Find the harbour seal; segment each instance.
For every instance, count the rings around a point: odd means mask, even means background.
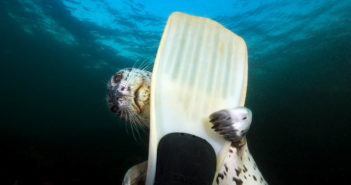
[[[219,134],[232,143],[228,153],[224,160],[224,164],[217,175],[216,184],[221,185],[268,185],[258,168],[248,149],[246,138],[246,134],[250,127],[252,120],[252,113],[247,107],[236,107],[235,108],[220,110],[209,115],[210,121],[213,125],[212,128]],[[111,77],[107,85],[107,102],[111,111],[127,122],[145,127],[149,127],[150,97],[151,72],[135,68],[127,68],[119,71]],[[145,184],[146,173],[147,169],[147,160],[130,168],[125,175],[122,185],[134,185]]]

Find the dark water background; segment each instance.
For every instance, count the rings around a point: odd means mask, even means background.
[[[0,184],[44,184],[50,182],[54,184],[120,184],[124,174],[129,167],[147,159],[147,147],[145,143],[135,141],[123,122],[110,113],[105,102],[105,83],[114,72],[120,68],[133,66],[135,60],[112,48],[101,46],[90,32],[95,31],[101,34],[123,37],[123,32],[115,32],[111,29],[103,29],[88,21],[82,21],[71,15],[65,6],[61,1],[34,1],[44,12],[73,35],[75,44],[69,44],[59,41],[59,37],[43,29],[41,19],[38,15],[26,12],[22,1],[0,1],[0,93]],[[238,16],[219,16],[213,18],[232,29],[231,22],[236,21],[236,26],[244,28],[234,30],[247,41],[249,53],[249,82],[246,106],[252,109],[254,116],[252,128],[248,135],[249,147],[266,180],[272,185],[321,184],[350,184],[350,170],[351,112],[351,18],[351,1],[339,1],[344,2],[322,28],[310,24],[309,14],[285,18],[288,26],[302,20],[302,24],[276,36],[272,36],[255,21],[238,21]],[[152,47],[135,46],[132,50],[142,54],[141,59],[156,55],[158,43],[167,17],[161,17],[158,31],[148,35],[138,35],[140,40],[146,39]],[[303,39],[289,40],[291,35],[311,26],[316,28],[304,35]],[[322,15],[338,3],[330,3],[316,8],[315,15]],[[263,8],[258,12],[248,12],[254,18],[279,7],[279,5]],[[257,35],[266,35],[263,40],[255,42]],[[23,29],[23,25],[30,25],[30,31]],[[260,54],[260,48],[266,52]],[[277,46],[274,43],[285,43]],[[275,24],[273,20],[267,24]],[[278,26],[273,29],[283,28]]]

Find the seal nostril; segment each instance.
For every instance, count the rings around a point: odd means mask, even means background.
[[[123,98],[123,95],[119,93],[118,92],[115,98],[117,100],[118,100]]]
[[[118,108],[116,106],[112,105],[110,108],[110,109],[112,112],[116,112]]]

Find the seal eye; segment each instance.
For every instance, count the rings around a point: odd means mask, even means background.
[[[114,83],[119,83],[121,80],[123,76],[123,74],[121,73],[117,73],[113,78]]]

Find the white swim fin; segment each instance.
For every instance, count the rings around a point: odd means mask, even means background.
[[[187,160],[170,158],[170,153],[180,153],[183,145],[167,153],[157,153],[166,150],[158,148],[161,140],[171,133],[185,133],[186,138],[178,142],[187,143],[183,150],[191,149],[192,143],[190,136],[194,136],[195,143],[203,143],[204,148],[208,142],[211,149],[207,148],[203,151],[214,151],[214,171],[217,172],[222,167],[224,158],[227,154],[230,143],[211,129],[212,125],[209,121],[209,114],[222,109],[243,106],[246,94],[248,69],[247,60],[247,48],[243,39],[213,20],[206,18],[188,15],[183,13],[175,12],[169,18],[158,49],[153,71],[151,89],[151,115],[148,167],[146,185],[161,184],[173,184],[169,183],[155,182],[156,168],[156,162],[161,158],[171,160],[175,163],[181,163]],[[177,135],[165,142],[169,144],[176,143],[181,135]],[[181,174],[172,180],[190,181]],[[210,184],[214,182],[212,176]],[[183,184],[176,181],[174,184]],[[172,150],[172,145],[167,147]],[[189,156],[197,156],[190,153]],[[168,170],[166,167],[161,170]]]

